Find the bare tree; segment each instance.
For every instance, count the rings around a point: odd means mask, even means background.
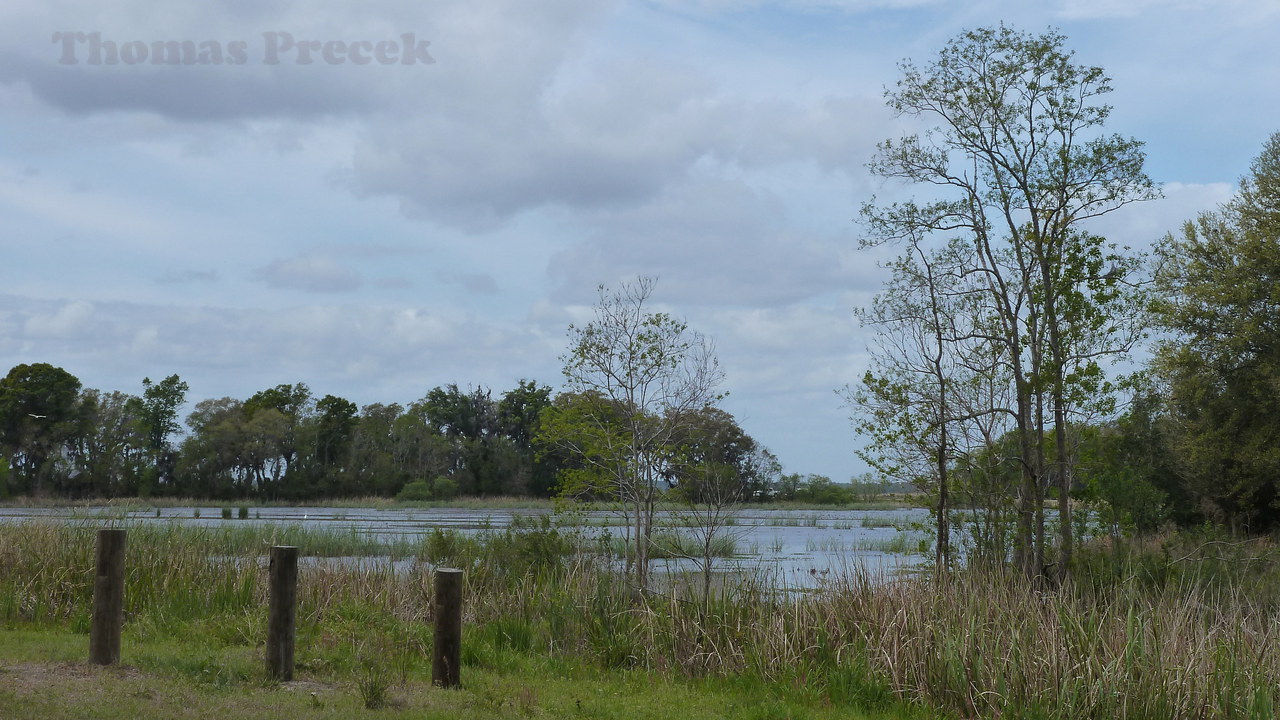
[[[888,266],[893,275],[869,308],[858,311],[863,324],[877,328],[876,347],[872,349],[872,364],[859,386],[845,388],[842,395],[854,410],[856,428],[871,441],[859,455],[882,474],[932,491],[936,528],[935,563],[940,572],[951,564],[951,468],[958,458],[968,453],[974,432],[966,426],[1006,409],[982,402],[990,379],[1000,377],[998,357],[985,335],[981,305],[977,303],[969,247],[959,242],[937,251],[926,250],[922,237],[912,237],[903,256]]]
[[[587,490],[607,493],[627,509],[633,534],[635,582],[642,589],[648,586],[648,562],[654,516],[660,492],[658,482],[669,461],[671,442],[686,419],[721,399],[716,389],[724,377],[709,340],[667,313],[651,312],[647,307],[656,282],[652,277],[641,277],[612,291],[601,285],[594,319],[584,326],[569,326],[570,349],[562,358],[570,401],[555,408],[543,427],[543,441],[568,452],[578,460],[580,467],[566,473],[565,491]]]

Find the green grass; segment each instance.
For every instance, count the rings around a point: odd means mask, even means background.
[[[702,538],[693,533],[666,529],[659,529],[654,532],[650,539],[649,555],[652,560],[662,559],[685,558],[699,559],[704,557],[705,551]],[[737,540],[730,532],[723,532],[713,537],[709,550],[711,558],[727,558],[736,556],[738,552]],[[604,549],[611,556],[617,558],[634,556],[634,542],[620,536],[610,536]]]
[[[908,527],[917,520],[910,516],[898,514],[900,515],[874,515],[864,516],[861,520],[860,525],[864,528],[892,528],[903,529]]]
[[[929,552],[931,544],[927,538],[915,533],[901,531],[887,538],[862,538],[849,542],[847,549],[852,552],[876,552],[896,554],[925,554]]]
[[[820,689],[769,685],[748,679],[692,679],[601,668],[503,646],[490,634],[472,633],[469,663],[464,661],[461,690],[443,690],[430,686],[430,667],[419,657],[403,669],[386,671],[382,709],[368,709],[364,689],[368,687],[364,671],[316,674],[301,670],[290,684],[269,683],[255,648],[242,647],[207,652],[191,643],[123,638],[123,667],[101,668],[84,663],[85,637],[64,631],[0,631],[0,706],[11,720],[81,718],[132,720],[139,717],[249,719],[289,717],[328,718],[619,718],[793,718],[862,720],[929,717],[884,697],[867,712],[855,709],[838,685]]]
[[[259,653],[266,631],[264,549],[228,534],[178,526],[129,530],[124,663],[135,670],[101,671],[83,666],[93,585],[92,526],[49,522],[0,524],[0,713],[21,712],[16,717],[114,717],[90,710],[98,700],[118,717],[382,717],[404,713],[409,717],[831,717],[1100,718],[1275,718],[1280,701],[1280,551],[1271,541],[1179,536],[1082,548],[1075,584],[1053,592],[1038,590],[1014,575],[964,571],[937,578],[924,574],[887,581],[852,570],[831,572],[817,592],[789,593],[759,581],[728,585],[704,606],[678,584],[658,593],[639,593],[548,519],[528,527],[469,536],[437,530],[422,541],[404,573],[380,566],[304,566],[299,570],[297,666],[318,697],[267,683]],[[426,687],[431,615],[430,570],[444,564],[465,569],[464,692],[448,693]],[[368,711],[371,697],[387,706]]]
[[[767,525],[774,527],[821,527],[819,515],[814,514],[803,517],[788,516],[782,517],[772,517],[768,519]]]

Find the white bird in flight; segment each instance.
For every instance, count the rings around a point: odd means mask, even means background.
[[[31,413],[27,413],[30,417],[38,419],[42,419],[47,417],[47,415],[42,415]]]

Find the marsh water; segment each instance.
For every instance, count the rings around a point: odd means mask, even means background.
[[[820,587],[832,573],[863,572],[888,577],[922,563],[919,533],[910,528],[929,521],[924,509],[864,510],[787,510],[751,508],[738,511],[727,524],[717,530],[717,536],[733,538],[734,556],[714,559],[716,573],[733,577],[765,577],[777,585],[796,588]],[[41,508],[0,508],[0,523],[35,519],[63,519],[69,522],[138,523],[176,523],[189,526],[214,527],[257,525],[301,526],[311,530],[356,534],[379,542],[414,541],[438,528],[469,534],[506,528],[514,523],[541,522],[544,515],[557,527],[598,539],[606,534],[621,538],[626,532],[620,514],[602,510],[557,513],[544,509],[397,508],[252,507],[246,519],[239,519],[236,507],[230,520],[222,517],[223,506],[191,506],[129,510],[113,507]],[[699,569],[698,563],[688,559],[654,559],[653,571],[670,574]],[[681,526],[691,519],[677,512],[660,513],[656,523],[684,533],[706,532]],[[342,558],[324,558],[312,562],[343,562]]]

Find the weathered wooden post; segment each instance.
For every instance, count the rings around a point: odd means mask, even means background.
[[[293,679],[296,614],[296,589],[298,548],[293,546],[272,546],[270,554],[269,583],[270,587],[268,630],[266,656],[269,676],[276,680],[288,681]]]
[[[460,665],[461,645],[463,570],[451,568],[440,568],[435,571],[434,596],[434,649],[432,669],[432,683],[445,688],[456,688],[460,686]]]
[[[120,658],[121,638],[123,619],[124,562],[125,556],[126,531],[122,529],[101,529],[97,534],[96,561],[93,614],[90,635],[89,659],[91,663],[106,665],[118,663]]]

